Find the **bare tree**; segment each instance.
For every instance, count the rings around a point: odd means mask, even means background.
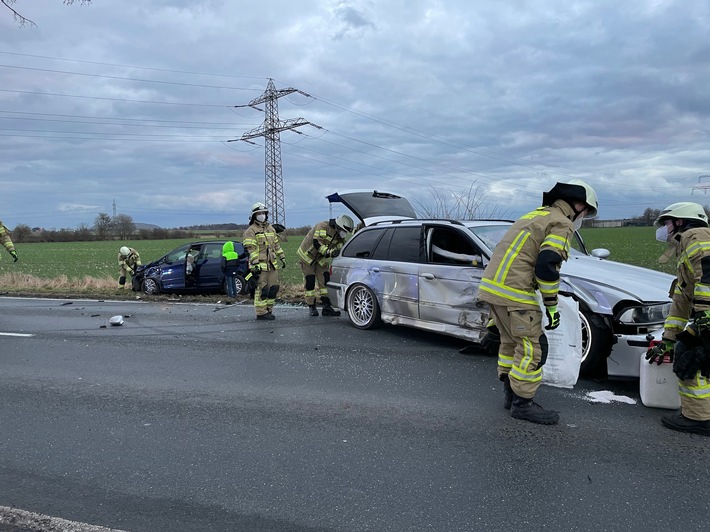
[[[8,9],[12,12],[14,20],[18,23],[20,27],[27,25],[34,26],[36,27],[36,24],[31,20],[27,18],[22,15],[12,7],[17,3],[17,0],[0,0],[0,3],[4,5]],[[76,0],[63,0],[63,4],[68,5],[74,4]],[[92,0],[79,0],[81,5],[86,5],[90,4]]]
[[[32,232],[31,228],[25,224],[19,224],[12,230],[12,238],[14,242],[19,243],[23,243],[28,242]]]
[[[113,225],[114,235],[121,240],[124,240],[134,235],[136,228],[133,218],[129,215],[123,214],[118,214],[113,220]]]
[[[88,225],[84,223],[80,223],[75,232],[75,238],[79,241],[92,241],[93,235],[91,229]]]
[[[485,195],[481,194],[480,188],[473,183],[465,194],[455,193],[449,189],[442,189],[431,186],[429,191],[431,197],[430,201],[415,200],[415,210],[419,217],[459,220],[468,220],[478,218],[500,218],[504,216],[501,206],[497,204],[489,204],[485,202]]]
[[[107,240],[111,235],[113,226],[113,222],[110,216],[106,213],[99,213],[95,219],[93,228],[98,240]]]

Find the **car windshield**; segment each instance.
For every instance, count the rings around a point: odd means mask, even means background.
[[[509,223],[492,223],[488,225],[469,226],[468,229],[475,235],[492,251],[498,243],[503,237],[510,227]],[[571,243],[570,255],[586,255],[584,246],[578,233],[574,232],[574,237]]]

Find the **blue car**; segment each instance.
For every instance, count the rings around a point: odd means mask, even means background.
[[[132,279],[132,290],[154,295],[161,293],[226,293],[225,277],[221,266],[222,248],[227,240],[213,240],[192,242],[176,248],[157,260],[137,268]],[[242,257],[239,261],[235,281],[237,293],[242,294],[248,292],[248,284],[245,278],[249,271],[248,259]],[[244,246],[233,239],[235,252],[241,256],[244,252]]]

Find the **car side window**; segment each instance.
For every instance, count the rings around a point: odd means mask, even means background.
[[[346,257],[363,258],[371,258],[374,250],[378,242],[385,232],[381,230],[362,230],[354,235],[346,247],[343,251],[342,255]]]
[[[450,228],[437,227],[426,229],[427,237],[426,242],[428,262],[438,264],[448,264],[462,266],[474,266],[483,267],[482,255],[479,249],[460,232]]]
[[[167,263],[185,262],[185,259],[187,250],[189,245],[184,245],[171,252],[165,257]]]
[[[422,258],[421,247],[421,227],[397,227],[394,231],[389,247],[388,260],[404,262],[421,262]]]
[[[203,254],[200,258],[217,259],[221,259],[222,249],[222,244],[211,243],[205,245],[202,250]]]

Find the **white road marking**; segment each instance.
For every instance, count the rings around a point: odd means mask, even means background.
[[[5,336],[24,337],[31,337],[35,336],[35,334],[23,333],[10,333],[0,332],[0,336]]]

